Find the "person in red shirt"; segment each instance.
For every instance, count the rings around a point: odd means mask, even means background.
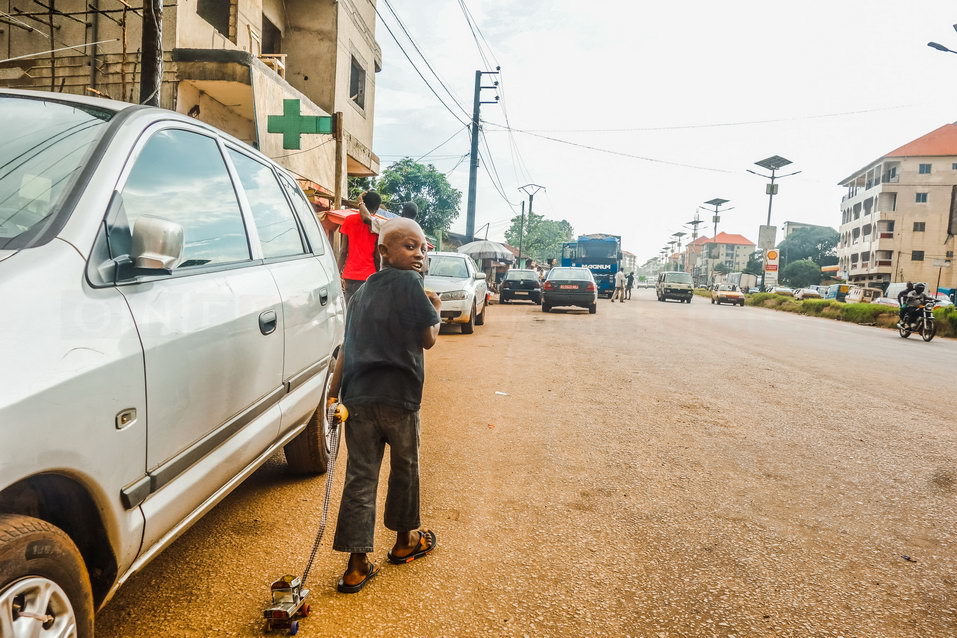
[[[338,261],[344,288],[345,299],[347,307],[352,296],[367,279],[378,270],[377,255],[378,235],[372,232],[370,223],[366,222],[362,215],[356,214],[346,218],[341,225],[342,245]],[[381,204],[381,196],[373,190],[362,194],[361,200],[372,215],[378,210]]]

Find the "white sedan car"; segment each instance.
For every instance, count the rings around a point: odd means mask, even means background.
[[[425,287],[439,295],[442,304],[440,314],[443,323],[460,325],[464,334],[472,334],[475,326],[484,324],[487,301],[487,292],[486,273],[478,272],[472,259],[465,254],[453,252],[431,252],[429,256],[428,272],[425,278]]]

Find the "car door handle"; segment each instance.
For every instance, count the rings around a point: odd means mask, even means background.
[[[320,302],[323,306],[327,304],[329,298],[329,294],[328,287],[324,287],[319,290],[319,298]]]
[[[267,335],[275,331],[277,326],[277,314],[273,309],[260,314],[259,319],[259,324],[262,334]]]

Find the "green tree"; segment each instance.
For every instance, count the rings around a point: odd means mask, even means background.
[[[798,288],[819,284],[821,280],[821,267],[817,264],[810,260],[805,259],[792,262],[785,266],[781,273],[782,282],[786,285]]]
[[[521,215],[512,218],[510,228],[505,231],[505,240],[513,246],[518,247],[520,243],[520,233],[523,256],[530,257],[542,264],[552,258],[560,258],[562,243],[570,241],[574,233],[573,227],[565,220],[552,220],[546,218],[542,215],[532,212],[525,215],[524,233],[522,233]]]
[[[838,262],[836,249],[840,236],[836,230],[828,227],[813,227],[797,229],[777,245],[782,257],[781,263],[785,265],[802,260],[809,260],[820,266],[833,265]]]
[[[418,214],[416,219],[426,233],[433,236],[440,230],[447,230],[458,215],[463,193],[450,185],[444,174],[436,170],[434,166],[418,163],[410,158],[405,158],[387,167],[378,179],[354,178],[349,180],[349,193],[351,198],[357,197],[362,191],[374,188],[382,195],[385,206],[396,213],[403,202],[414,202],[418,208]]]
[[[763,271],[763,251],[755,251],[749,256],[747,264],[743,271],[744,273],[756,276],[761,276]]]
[[[713,266],[713,271],[721,274],[726,274],[730,272],[730,268],[726,262],[719,262]]]

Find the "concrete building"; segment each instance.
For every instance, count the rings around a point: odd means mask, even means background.
[[[372,152],[375,75],[381,68],[381,50],[375,39],[375,0],[179,0],[175,5],[167,4],[163,16],[164,71],[159,105],[205,121],[260,149],[299,176],[319,208],[339,207],[335,197],[344,195],[347,176],[371,176],[379,172],[379,160]],[[1,58],[31,57],[0,63],[0,86],[105,96],[138,103],[142,12],[120,0],[56,0],[55,13],[43,9],[54,5],[38,3],[29,7],[6,4],[0,19]],[[284,100],[298,100],[300,115],[337,116],[336,134],[302,134],[299,149],[284,148],[284,135],[267,131],[268,116],[286,114]],[[32,54],[69,46],[68,50],[36,56]]]
[[[954,288],[957,284],[957,268],[940,266],[954,257],[955,238],[948,234],[948,220],[954,215],[957,186],[957,124],[947,124],[873,161],[839,183],[847,189],[841,203],[841,238],[838,249],[840,271],[849,281],[879,287],[898,281],[923,281],[935,286],[940,273],[941,288]]]
[[[637,255],[628,251],[622,251],[622,263],[621,268],[626,274],[635,272],[637,269]]]
[[[740,271],[746,267],[750,255],[754,252],[756,245],[742,235],[722,232],[713,238],[700,237],[689,243],[683,254],[685,269],[693,274],[696,284],[710,283],[714,280],[713,271],[718,264],[723,264],[728,268],[729,272]]]

